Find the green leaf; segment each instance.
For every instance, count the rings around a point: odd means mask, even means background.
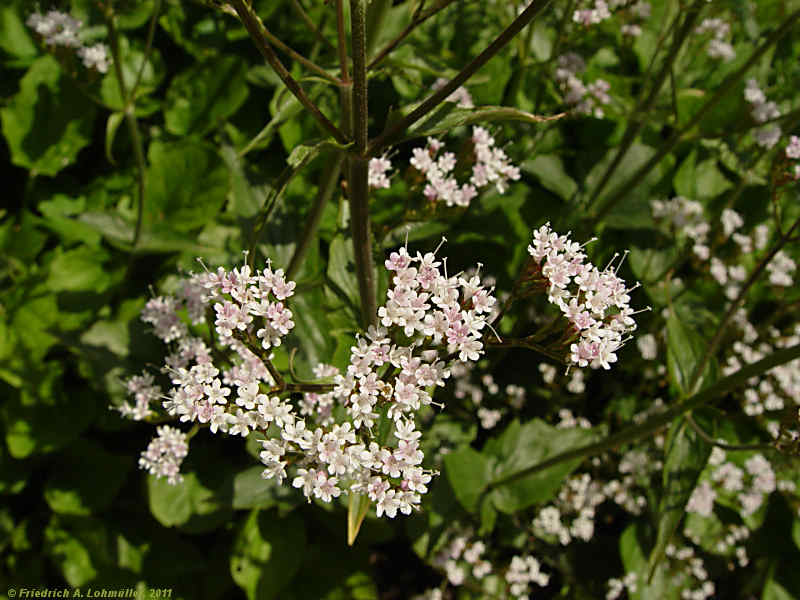
[[[218,248],[199,243],[197,237],[173,230],[167,225],[154,224],[143,226],[137,247],[137,252],[186,252],[205,256],[211,253],[220,252]],[[135,224],[119,214],[95,212],[87,212],[79,216],[80,222],[103,236],[110,244],[126,251],[130,251],[135,229]]]
[[[359,285],[355,272],[355,267],[352,243],[350,239],[345,239],[343,235],[337,235],[332,241],[329,248],[329,258],[327,270],[328,277],[346,296],[353,310],[360,305]]]
[[[147,179],[146,210],[151,222],[167,224],[179,231],[187,231],[203,225],[212,220],[221,209],[227,197],[229,186],[229,174],[224,162],[211,145],[190,140],[168,143],[154,142],[149,146],[148,157],[150,164]]]
[[[538,116],[512,107],[494,106],[484,106],[473,108],[462,108],[451,102],[445,102],[430,113],[423,119],[415,124],[396,141],[399,142],[420,137],[440,135],[448,133],[458,126],[504,121],[512,121],[528,123],[539,123],[562,118],[564,114],[546,117]],[[396,120],[411,112],[417,105],[413,105],[403,109],[400,113],[391,116]]]
[[[683,397],[692,392],[689,388],[692,376],[704,354],[706,342],[698,332],[698,325],[696,316],[691,315],[689,308],[682,305],[672,307],[667,320],[667,359],[670,378],[672,383]],[[705,385],[711,383],[712,364],[708,364],[702,378]]]
[[[133,465],[136,459],[111,454],[95,443],[85,440],[80,440],[70,446],[66,453],[62,456],[44,487],[44,497],[51,509],[58,513],[77,515],[89,515],[109,507],[125,480],[128,471]]]
[[[674,160],[672,156],[667,156],[645,176],[644,180],[629,190],[630,179],[656,152],[656,148],[638,143],[634,143],[617,169],[596,204],[601,207],[606,200],[624,192],[623,198],[614,206],[606,217],[605,222],[609,227],[641,229],[654,227],[650,203],[654,194],[658,193],[655,188],[671,171]],[[596,188],[602,176],[616,155],[616,151],[609,151],[592,169],[586,179],[586,188],[590,191]]]
[[[138,79],[138,86],[135,91],[134,104],[136,116],[148,116],[161,108],[161,103],[147,97],[151,93],[157,89],[163,80],[166,72],[164,63],[157,49],[152,48],[145,63],[145,54],[143,49],[131,45],[126,37],[121,36],[119,52],[121,57],[120,64],[126,91],[129,95],[133,92],[133,88],[141,69],[141,75]],[[111,110],[115,112],[124,112],[126,108],[126,100],[122,97],[118,81],[116,68],[111,68],[102,79],[100,86],[100,97],[104,104]]]
[[[236,112],[246,100],[249,92],[246,78],[247,68],[244,62],[238,56],[222,55],[194,65],[174,78],[167,92],[164,113],[167,131],[176,135],[201,135],[219,126],[221,122]]]
[[[491,478],[491,463],[490,458],[468,446],[466,446],[444,455],[444,463],[448,480],[458,500],[465,509],[470,512],[475,512],[478,507],[478,501],[490,482]]]
[[[55,59],[50,56],[45,56],[35,60],[20,82],[20,90],[0,112],[3,133],[9,145],[13,164],[29,169],[32,176],[41,175],[53,176],[76,160],[78,152],[90,142],[95,109],[61,71]]]
[[[627,526],[621,536],[619,541],[620,555],[626,573],[633,573],[637,575],[635,591],[629,594],[630,600],[679,600],[681,596],[681,585],[675,585],[679,581],[667,571],[663,564],[658,565],[655,572],[650,580],[647,579],[647,556],[643,545],[646,541],[649,533],[642,522],[638,521]]]
[[[233,490],[232,507],[237,510],[257,508],[266,509],[279,504],[283,505],[292,504],[297,497],[289,487],[284,485],[278,485],[275,480],[267,480],[262,477],[263,467],[254,466],[238,473],[233,480]]]
[[[348,506],[347,535],[348,545],[352,546],[357,538],[358,534],[365,517],[371,506],[371,502],[369,498],[362,494],[355,494],[351,493],[349,499]]]
[[[541,155],[520,164],[522,170],[535,176],[540,182],[543,187],[554,193],[564,200],[570,200],[578,190],[578,185],[565,171],[561,157],[554,155]]]
[[[109,258],[108,253],[101,249],[96,249],[82,246],[72,250],[64,251],[62,247],[56,248],[54,258],[50,265],[48,278],[45,282],[46,287],[53,291],[91,291],[100,293],[106,290],[111,284],[113,280],[108,268],[104,268],[104,262]]]
[[[664,555],[665,550],[683,517],[686,504],[696,485],[699,477],[706,465],[711,451],[711,445],[701,439],[695,430],[691,428],[686,420],[682,419],[673,425],[666,445],[662,484],[663,490],[659,505],[659,510],[656,542],[648,562],[648,579],[652,578],[657,565]]]
[[[28,29],[19,17],[17,9],[12,5],[8,5],[0,8],[0,49],[24,63],[33,60],[39,52]]]
[[[230,516],[230,510],[216,495],[214,491],[202,483],[197,474],[193,472],[183,475],[183,481],[171,486],[165,478],[158,478],[152,475],[148,476],[148,498],[151,514],[165,527],[183,526],[190,531],[204,531],[214,528]]]
[[[115,138],[117,130],[124,119],[124,114],[120,112],[114,112],[109,115],[106,126],[105,151],[107,160],[112,164],[117,164],[113,157],[113,142]]]
[[[496,460],[492,478],[494,482],[521,472],[565,451],[591,443],[604,435],[604,428],[600,427],[589,429],[578,428],[565,430],[550,426],[537,418],[523,425],[516,421],[512,422],[500,437],[488,441],[483,453],[493,455]],[[491,493],[496,508],[505,513],[513,513],[536,503],[546,502],[558,491],[564,480],[585,458],[579,457],[556,464],[551,467],[528,475],[509,483],[500,485]]]
[[[274,512],[267,513],[253,509],[236,538],[231,553],[230,564],[231,574],[234,580],[245,592],[249,600],[270,600],[277,597],[291,580],[303,562],[306,543],[305,527],[302,518],[294,512],[283,518],[279,518]]]

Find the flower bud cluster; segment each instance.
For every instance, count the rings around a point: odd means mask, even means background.
[[[543,507],[532,521],[533,531],[537,536],[554,538],[562,545],[567,545],[575,539],[586,541],[591,540],[594,534],[594,524],[596,507],[604,502],[606,498],[601,485],[593,480],[587,472],[569,478],[560,491],[555,504]]]
[[[471,200],[477,196],[479,189],[493,183],[500,194],[507,190],[509,180],[517,181],[520,177],[520,170],[511,163],[504,151],[495,145],[495,140],[485,128],[475,126],[471,140],[473,147],[473,162],[469,182],[460,184],[454,175],[458,161],[453,152],[445,152],[439,155],[443,143],[433,138],[428,138],[426,147],[413,149],[410,164],[427,178],[423,192],[428,201],[444,201],[447,206],[468,206]]]
[[[775,102],[771,101],[767,101],[766,97],[755,79],[749,79],[744,90],[744,95],[745,99],[751,106],[751,116],[757,123],[761,123],[778,118],[781,114]],[[778,125],[770,125],[761,128],[754,134],[757,144],[762,147],[769,149],[775,146],[782,135],[782,131]]]
[[[791,161],[795,161],[791,167],[791,176],[796,180],[800,179],[800,137],[792,135],[788,144],[785,149],[785,156]]]
[[[187,436],[179,430],[170,426],[164,425],[157,428],[158,436],[151,441],[147,448],[141,455],[138,466],[159,478],[166,477],[168,482],[173,485],[182,481],[182,477],[179,472],[180,465],[188,453]]]
[[[637,575],[634,571],[626,574],[622,579],[616,578],[609,579],[607,583],[608,589],[606,596],[606,600],[617,600],[626,589],[629,596],[633,594],[637,591]]]
[[[715,592],[715,585],[709,578],[703,559],[695,555],[694,549],[688,546],[678,547],[674,544],[668,544],[665,550],[665,554],[668,559],[669,570],[678,574],[672,580],[682,585],[681,600],[705,600],[713,596]]]
[[[610,364],[617,361],[616,351],[626,342],[625,336],[636,328],[633,309],[629,306],[631,288],[626,288],[625,283],[609,265],[602,271],[588,262],[582,246],[570,240],[569,236],[556,234],[547,223],[534,232],[533,243],[527,248],[535,264],[531,276],[532,282],[540,282],[547,289],[549,302],[556,305],[571,325],[569,340],[574,340],[569,347],[568,363],[572,366],[610,369]]]
[[[68,14],[55,10],[51,10],[44,14],[36,12],[31,14],[26,21],[27,25],[41,37],[48,46],[61,46],[74,49],[87,69],[95,69],[101,73],[106,73],[110,64],[110,60],[106,46],[101,43],[90,46],[85,46],[79,36],[82,22],[73,18]]]
[[[474,103],[471,95],[467,89],[463,86],[458,86],[446,99],[446,101],[454,103],[461,108],[474,108]],[[433,91],[437,91],[443,87],[448,83],[448,79],[444,78],[437,78],[432,87]]]
[[[558,66],[555,73],[555,78],[564,91],[564,102],[572,107],[575,112],[581,114],[592,115],[597,118],[601,118],[605,115],[601,106],[609,104],[611,100],[611,96],[607,93],[610,89],[610,85],[606,80],[598,79],[586,85],[578,76],[585,68],[585,64],[582,58],[573,52],[558,57]]]
[[[652,10],[650,2],[641,1],[631,4],[618,0],[612,3],[612,8],[620,4],[628,4],[628,12],[635,18],[643,20],[650,18]],[[641,24],[636,22],[629,22],[621,25],[621,32],[624,36],[637,37],[641,35],[642,31]]]
[[[753,453],[740,465],[727,459],[726,451],[715,447],[709,460],[709,465],[704,473],[703,477],[690,498],[686,511],[710,517],[714,501],[721,496],[729,497],[736,500],[742,518],[751,515],[761,507],[766,497],[779,487],[777,477],[769,461],[761,453]]]
[[[735,58],[736,53],[732,45],[726,41],[730,34],[731,29],[729,24],[720,18],[705,18],[695,30],[696,33],[700,35],[711,34],[711,38],[706,47],[706,52],[711,58],[720,59],[727,62]]]
[[[494,428],[507,412],[505,407],[509,406],[514,409],[520,409],[525,402],[526,394],[523,388],[514,384],[509,384],[503,388],[496,383],[492,375],[488,373],[483,374],[480,378],[475,377],[473,382],[472,363],[459,363],[454,364],[451,370],[451,376],[455,381],[453,397],[460,400],[471,400],[481,427],[488,430]]]
[[[669,200],[662,200],[656,199],[651,201],[651,209],[654,219],[665,219],[673,229],[682,236],[686,236],[693,241],[693,252],[700,260],[707,260],[711,254],[708,244],[708,236],[710,229],[710,224],[705,220],[703,206],[697,201],[690,200],[681,196],[677,196]]]

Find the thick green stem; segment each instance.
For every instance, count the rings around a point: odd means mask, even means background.
[[[268,37],[268,33],[262,21],[245,0],[231,0],[234,9],[262,55],[286,86],[309,112],[323,129],[333,136],[338,143],[346,143],[346,138],[342,133],[320,110],[308,97],[298,83],[291,75],[272,49]]]
[[[341,173],[344,154],[339,152],[325,167],[316,197],[306,220],[306,225],[287,268],[286,275],[287,279],[293,279],[302,265],[311,243],[315,239],[325,207],[334,193]]]
[[[699,124],[714,107],[734,88],[747,72],[763,55],[769,48],[790,31],[800,16],[800,9],[791,14],[784,22],[781,27],[774,31],[753,53],[745,64],[727,78],[715,93],[682,128],[675,131],[671,137],[660,146],[658,150],[649,161],[637,170],[625,184],[618,187],[617,192],[602,203],[596,212],[589,220],[591,225],[598,223],[634,188],[642,182],[656,165],[682,140],[686,133],[690,131]]]
[[[640,425],[634,426],[610,436],[599,442],[564,452],[526,469],[494,481],[487,488],[485,493],[566,461],[593,456],[616,448],[624,444],[635,442],[653,434],[668,424],[677,417],[702,406],[743,385],[751,378],[762,374],[775,367],[800,358],[800,344],[774,352],[762,360],[750,364],[685,401],[670,408]]]
[[[414,110],[370,143],[367,153],[368,156],[374,156],[412,125],[427,115],[501,50],[551,2],[551,0],[533,0],[525,10],[483,51],[459,72],[455,77],[425,100]]]
[[[348,189],[350,208],[351,233],[353,242],[355,263],[361,301],[362,321],[365,326],[375,323],[377,318],[376,289],[372,256],[370,222],[368,200],[368,160],[365,156],[368,131],[368,112],[366,66],[366,0],[350,0],[353,74],[351,122],[355,147],[349,158]]]

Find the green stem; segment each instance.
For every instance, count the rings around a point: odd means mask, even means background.
[[[372,258],[371,238],[368,199],[368,160],[365,156],[368,137],[368,112],[366,66],[366,0],[350,0],[353,71],[352,102],[352,124],[355,147],[349,158],[348,190],[350,206],[351,233],[353,242],[355,263],[361,300],[362,320],[365,326],[375,323],[377,318],[377,308],[374,270]]]
[[[310,17],[298,0],[290,0],[295,10],[306,25],[316,38],[330,49],[334,48],[333,44],[325,37]]]
[[[719,442],[702,429],[693,418],[691,414],[688,413],[684,416],[689,424],[702,439],[711,445],[722,449],[728,451],[766,450],[776,448],[770,444],[730,444]]]
[[[791,14],[778,29],[773,32],[753,53],[746,63],[735,72],[729,75],[717,91],[681,129],[675,131],[671,137],[665,142],[660,147],[650,160],[636,171],[626,183],[617,187],[617,192],[606,200],[589,219],[589,224],[594,225],[601,221],[613,208],[617,204],[645,179],[652,169],[683,139],[684,135],[698,125],[706,116],[734,87],[743,78],[746,73],[763,55],[769,48],[790,31],[792,27],[800,16],[800,9]]]
[[[345,84],[349,83],[350,79],[348,71],[348,58],[345,25],[343,0],[336,0],[337,4],[337,21],[338,43],[338,50],[341,74],[340,76],[341,82]],[[344,129],[345,133],[349,130]]]
[[[134,101],[146,66],[152,52],[155,30],[158,18],[161,8],[161,0],[156,0],[154,7],[152,16],[149,24],[143,57],[130,92],[130,95],[125,104],[124,112],[127,112],[129,105]]]
[[[483,51],[476,57],[445,85],[430,96],[416,108],[373,141],[367,151],[367,156],[373,156],[377,154],[393,140],[412,125],[435,109],[442,102],[502,49],[549,4],[553,0],[533,0],[525,10]]]
[[[494,481],[488,486],[484,494],[503,485],[515,482],[534,473],[541,471],[563,462],[595,455],[614,449],[624,444],[635,442],[653,434],[664,427],[677,417],[706,404],[746,383],[748,379],[762,374],[777,366],[800,358],[800,344],[779,350],[759,361],[747,365],[735,373],[721,380],[683,402],[672,407],[642,424],[631,427],[595,443],[564,452],[523,470]]]
[[[140,238],[143,219],[143,213],[146,189],[146,164],[142,142],[135,114],[135,99],[130,96],[123,76],[120,50],[119,45],[119,37],[114,18],[113,9],[109,6],[105,14],[107,22],[112,59],[124,108],[124,116],[132,142],[137,169],[137,187],[138,193],[137,216],[131,250],[131,256],[134,254]]]
[[[286,275],[287,279],[293,279],[302,265],[312,241],[316,236],[325,207],[334,193],[341,173],[344,157],[344,153],[338,153],[327,165],[323,173],[318,192],[315,199],[310,212],[306,219],[306,225],[287,268]]]
[[[320,110],[308,97],[298,83],[291,75],[272,49],[267,31],[261,20],[251,7],[245,0],[231,0],[234,9],[264,58],[287,87],[307,110],[323,129],[333,136],[338,143],[345,143],[346,139],[342,133]]]

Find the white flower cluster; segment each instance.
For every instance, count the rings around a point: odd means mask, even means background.
[[[612,16],[608,4],[605,0],[594,0],[589,7],[575,10],[572,18],[574,22],[579,23],[585,26],[589,26],[598,24]]]
[[[372,328],[351,349],[350,363],[344,375],[336,374],[333,392],[306,399],[308,410],[320,406],[323,418],[329,415],[333,398],[344,404],[352,424],[334,425],[331,432],[307,430],[304,420],[283,428],[283,443],[266,440],[261,459],[280,475],[285,464],[281,459],[284,453],[302,453],[294,486],[325,501],[337,496],[345,489],[366,495],[375,503],[378,516],[395,517],[398,511],[408,515],[420,501],[420,495],[425,493],[432,474],[421,468],[423,454],[419,448],[420,433],[415,430],[414,417],[419,408],[434,403],[428,390],[432,386],[443,386],[450,373],[443,354],[457,355],[460,361],[476,361],[483,351],[482,332],[495,300],[477,278],[445,277],[438,271],[441,264],[432,253],[411,257],[405,247],[391,254],[384,266],[395,275],[385,305],[378,310],[381,326]],[[384,447],[373,441],[366,443],[384,408],[387,417],[393,421],[393,435],[397,446]]]
[[[385,189],[390,187],[390,182],[389,178],[386,174],[391,168],[391,161],[384,156],[370,159],[368,166],[368,187],[375,189]]]
[[[682,600],[705,600],[713,596],[715,592],[715,584],[709,580],[709,576],[705,568],[704,561],[699,556],[695,556],[694,549],[688,546],[679,548],[672,544],[668,544],[665,550],[665,554],[671,561],[671,568],[679,571],[678,577],[672,579],[685,586],[681,593]]]
[[[720,18],[705,18],[695,30],[696,33],[700,35],[711,34],[711,38],[706,47],[706,52],[711,58],[720,59],[727,62],[735,58],[736,53],[733,47],[726,39],[730,34],[731,29],[729,24]]]
[[[530,585],[535,584],[541,587],[546,587],[549,583],[549,575],[541,571],[541,566],[538,560],[530,555],[519,555],[513,557],[505,576],[506,581],[510,584],[510,594],[518,600],[529,600]]]
[[[636,18],[643,20],[650,18],[652,10],[650,2],[640,1],[633,4],[629,5],[629,12]],[[632,22],[634,23],[625,23],[621,25],[621,32],[623,36],[636,37],[640,36],[642,32],[642,28],[640,23]],[[621,2],[617,0],[617,2],[612,2],[612,8],[614,4],[625,4],[625,1]]]
[[[792,161],[800,161],[800,137],[792,135],[788,144],[785,149],[786,158]],[[800,179],[800,162],[795,162],[792,166],[791,176],[796,180]]]
[[[755,79],[749,79],[744,90],[744,96],[746,101],[751,104],[751,116],[757,123],[761,123],[778,118],[781,114],[775,102],[771,101],[767,101],[766,97]],[[758,145],[765,148],[769,149],[775,146],[782,135],[782,131],[778,125],[770,125],[761,128],[755,132],[754,136]]]
[[[738,503],[740,514],[744,517],[751,515],[761,507],[766,497],[777,489],[777,477],[770,463],[763,455],[755,453],[745,460],[743,469],[733,462],[728,461],[724,450],[715,447],[712,452],[705,475],[693,493],[687,508],[687,512],[695,512],[703,516],[710,516],[715,499],[720,495],[735,497]]]
[[[101,73],[106,73],[110,64],[110,60],[106,46],[101,43],[90,46],[85,46],[79,36],[82,23],[69,15],[56,10],[51,10],[44,14],[32,13],[27,20],[27,25],[43,38],[46,44],[50,46],[61,46],[74,49],[83,62],[84,66],[89,69],[95,69]]]
[[[585,64],[582,58],[573,52],[559,56],[555,76],[557,81],[561,86],[565,94],[564,100],[566,104],[573,106],[576,113],[590,115],[600,119],[605,115],[601,106],[609,104],[611,100],[611,96],[607,93],[610,89],[610,85],[606,80],[598,79],[586,85],[578,76],[585,68]]]
[[[568,363],[573,366],[610,369],[610,364],[617,361],[616,351],[626,342],[625,336],[636,328],[633,309],[629,306],[631,288],[626,288],[625,283],[609,265],[602,271],[586,261],[587,257],[581,245],[570,240],[569,236],[556,234],[547,223],[534,232],[533,243],[527,248],[536,263],[536,271],[533,275],[534,281],[539,280],[547,287],[549,303],[557,305],[574,330],[569,348]]]
[[[139,467],[160,478],[166,476],[168,483],[174,485],[182,481],[182,477],[179,472],[180,465],[188,453],[188,446],[186,435],[179,430],[170,426],[164,425],[157,428],[157,437],[150,442],[147,448],[140,456]]]
[[[120,411],[122,416],[137,421],[143,420],[154,414],[150,407],[152,402],[159,400],[163,396],[163,392],[159,386],[155,385],[153,375],[144,371],[141,375],[132,377],[126,381],[127,392],[133,397],[134,403],[124,402],[118,407],[113,407]]]
[[[492,564],[483,557],[487,547],[482,541],[473,539],[473,533],[469,528],[456,535],[433,557],[432,564],[436,567],[443,570],[450,584],[454,586],[460,586],[464,584],[468,576],[480,581],[494,570]]]
[[[444,201],[447,206],[468,206],[471,200],[476,197],[479,189],[493,183],[500,194],[507,190],[509,180],[517,180],[521,177],[519,169],[511,163],[503,150],[495,145],[495,140],[486,129],[477,126],[473,128],[472,142],[474,150],[474,161],[470,178],[468,183],[460,184],[453,174],[457,161],[455,154],[447,152],[437,156],[442,146],[442,142],[428,137],[426,147],[413,149],[410,164],[427,178],[423,193],[429,201]]]
[[[574,369],[569,374],[569,379],[565,385],[565,389],[572,394],[582,394],[585,390],[586,386],[585,381],[585,375],[583,371],[579,369]],[[558,371],[555,366],[547,363],[540,363],[538,367],[544,382],[551,386],[554,382]],[[562,414],[563,411],[559,411],[563,423],[565,418]],[[567,413],[571,414],[568,409],[563,409]],[[559,426],[568,426],[559,424]],[[575,425],[567,425],[571,427]]]
[[[702,205],[696,201],[690,200],[681,196],[677,196],[669,200],[663,200],[655,199],[651,201],[651,208],[654,219],[666,219],[675,231],[690,238],[693,242],[693,253],[702,260],[707,260],[711,254],[708,245],[708,234],[710,230],[710,225],[705,219]]]
[[[467,89],[463,86],[459,86],[456,90],[451,93],[446,99],[447,102],[452,102],[463,108],[474,108],[474,103],[471,95]],[[438,78],[433,84],[432,88],[435,92],[440,89],[449,82],[447,78]]]
[[[539,536],[556,538],[561,545],[567,545],[575,539],[586,541],[591,540],[594,534],[594,523],[596,507],[605,501],[606,497],[600,484],[594,481],[587,472],[570,478],[561,489],[555,503],[542,508],[532,522],[534,533]]]
[[[734,570],[736,566],[745,567],[749,564],[749,558],[744,543],[750,536],[750,531],[746,525],[741,525],[731,524],[726,526],[726,532],[724,536],[720,535],[713,550],[716,554],[731,555],[736,559],[736,564],[729,562],[728,565],[729,570]],[[700,547],[702,541],[700,535],[696,532],[692,531],[688,524],[684,529],[684,535],[696,545]]]
[[[781,411],[785,406],[788,399],[800,405],[800,358],[775,367],[759,378],[752,378],[743,393],[744,411],[749,416],[763,415],[772,411]],[[785,348],[800,343],[800,325],[795,325],[793,330],[785,335],[776,329],[770,329],[767,333],[769,339],[758,343],[759,335],[756,329],[748,320],[744,309],[735,314],[734,322],[742,331],[742,339],[734,342],[731,347],[733,352],[727,359],[722,372],[727,376],[737,372],[743,365],[760,360],[771,354],[779,348]],[[775,438],[779,430],[778,419],[773,416],[766,423],[767,428]]]
[[[623,578],[613,578],[608,580],[607,585],[609,589],[606,595],[606,600],[617,600],[626,589],[629,595],[634,594],[637,590],[637,574],[634,572],[626,574]]]
[[[525,401],[526,395],[524,388],[514,384],[508,384],[503,390],[495,381],[491,374],[485,373],[479,378],[477,383],[472,382],[472,363],[455,363],[451,369],[451,375],[454,380],[454,397],[460,400],[470,399],[477,410],[476,414],[482,428],[487,430],[494,428],[506,413],[505,405],[510,406],[515,409],[521,408]],[[486,400],[498,408],[489,408],[484,405]]]

